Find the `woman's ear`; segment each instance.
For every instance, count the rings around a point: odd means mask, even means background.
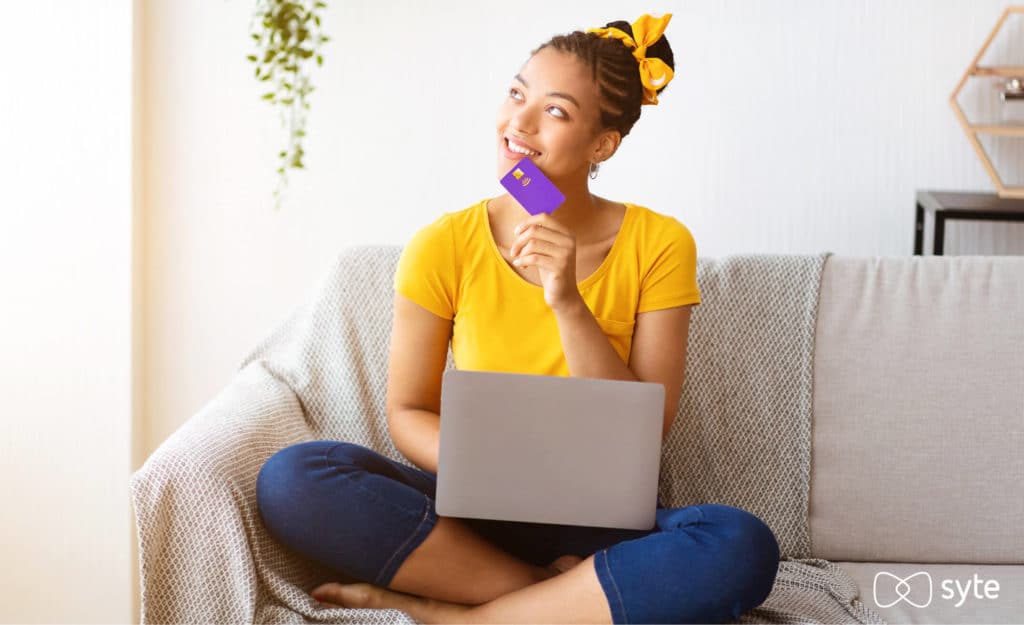
[[[616,152],[621,140],[621,133],[617,130],[610,130],[604,132],[598,139],[598,144],[593,154],[593,161],[599,163],[609,159]]]

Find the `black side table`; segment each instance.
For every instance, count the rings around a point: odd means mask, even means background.
[[[1000,198],[996,193],[966,192],[917,191],[916,197],[915,225],[913,255],[923,254],[923,244],[925,212],[934,212],[934,226],[933,255],[942,255],[944,243],[944,221],[949,219],[1001,221],[1013,221],[1024,222],[1024,199]]]

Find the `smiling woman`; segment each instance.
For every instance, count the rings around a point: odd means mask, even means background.
[[[522,159],[531,159],[567,198],[554,212],[530,215],[509,194],[481,200],[462,210],[447,212],[416,231],[403,250],[397,263],[386,402],[389,431],[396,448],[420,468],[412,468],[365,447],[338,441],[311,441],[282,449],[263,465],[257,487],[259,512],[271,533],[298,551],[364,583],[346,586],[328,582],[313,590],[324,602],[349,607],[398,608],[422,622],[720,622],[736,618],[766,600],[778,570],[779,548],[770,527],[741,508],[711,503],[672,508],[655,501],[657,525],[648,531],[437,516],[435,506],[441,381],[450,344],[457,368],[657,382],[666,386],[664,437],[677,411],[685,366],[690,309],[702,302],[697,282],[697,246],[689,229],[674,217],[631,202],[607,200],[589,192],[592,168],[612,157],[637,120],[644,104],[654,105],[673,75],[674,58],[664,32],[670,13],[554,37],[534,51],[514,75],[496,118],[497,179]]]
[[[535,162],[566,196],[566,202],[557,209],[557,219],[587,242],[591,234],[607,231],[608,220],[595,219],[599,202],[589,191],[587,180],[595,175],[600,163],[610,159],[640,116],[642,104],[658,105],[657,94],[665,90],[673,76],[674,58],[668,39],[661,34],[672,15],[668,14],[660,18],[644,15],[636,23],[650,39],[633,40],[633,27],[626,21],[612,21],[602,29],[556,36],[532,51],[527,61],[513,77],[498,111],[496,124],[498,147],[497,176],[503,177],[514,163],[525,156]],[[520,217],[523,209],[507,198],[498,204],[503,216]]]

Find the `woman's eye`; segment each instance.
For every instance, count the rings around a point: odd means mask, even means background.
[[[562,118],[566,118],[565,112],[561,109],[553,105],[548,107],[548,109],[554,109],[559,113],[556,117]],[[515,94],[519,94],[519,91],[515,88],[510,88],[509,95],[514,97]]]

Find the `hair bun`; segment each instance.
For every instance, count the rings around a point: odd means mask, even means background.
[[[646,56],[659,58],[674,70],[674,56],[666,35],[663,33],[656,42],[648,47],[646,51]],[[623,20],[617,20],[606,24],[604,28],[613,27],[618,29],[628,34],[632,38],[634,38],[633,30],[631,23]],[[657,91],[660,92],[664,87]]]

